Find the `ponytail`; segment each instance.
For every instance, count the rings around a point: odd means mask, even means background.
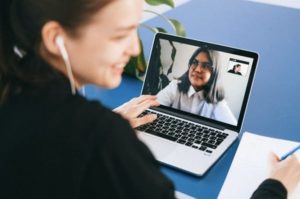
[[[0,3],[0,107],[4,104],[8,97],[16,92],[21,90],[25,85],[38,85],[43,81],[47,81],[52,74],[53,69],[49,67],[45,68],[44,63],[38,54],[38,46],[40,42],[39,35],[41,30],[36,27],[31,27],[24,23],[28,16],[23,16],[22,3],[17,0],[1,0]]]
[[[8,94],[10,85],[9,74],[9,68],[13,66],[17,63],[17,57],[15,56],[13,42],[12,34],[11,29],[9,13],[11,5],[12,0],[1,0],[0,3],[0,105],[3,103]]]

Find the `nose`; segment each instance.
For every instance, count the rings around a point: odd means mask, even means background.
[[[129,48],[129,52],[127,52],[131,55],[129,56],[138,56],[140,54],[141,50],[140,40],[136,31],[135,33],[133,33],[132,39],[129,45],[130,45]]]

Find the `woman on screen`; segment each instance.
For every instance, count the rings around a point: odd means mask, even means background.
[[[232,69],[228,70],[229,73],[237,74],[238,75],[242,75],[241,70],[241,65],[239,64],[235,64]]]
[[[171,107],[195,114],[212,119],[214,119],[229,124],[236,125],[237,121],[227,104],[224,98],[224,89],[219,85],[218,78],[219,72],[217,67],[214,63],[210,52],[207,48],[199,47],[191,56],[188,63],[188,70],[177,80],[171,81],[168,86],[167,86],[157,94],[157,100],[163,105]]]

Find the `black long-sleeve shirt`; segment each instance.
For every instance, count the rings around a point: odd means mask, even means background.
[[[287,197],[287,191],[286,189],[281,182],[278,181],[273,179],[267,179],[263,182],[262,182],[252,195],[251,198],[252,199],[286,199]]]
[[[61,77],[56,79],[45,86],[38,88],[29,87],[25,88],[18,94],[11,96],[8,101],[0,109],[0,198],[29,198],[33,199],[60,198],[125,198],[162,199],[174,198],[174,188],[172,183],[160,172],[158,164],[146,146],[138,140],[134,132],[126,121],[118,115],[107,109],[97,102],[88,101],[79,95],[71,95],[69,84],[67,80]],[[279,199],[285,197],[274,190],[276,186],[267,186],[263,185],[254,193],[254,199],[267,198],[266,194],[271,198],[277,194]],[[280,186],[277,190],[284,190]]]

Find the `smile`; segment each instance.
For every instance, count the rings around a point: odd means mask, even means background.
[[[121,64],[117,64],[116,63],[115,68],[119,69],[123,69],[126,65],[126,63],[119,63]]]
[[[203,79],[201,75],[196,74],[192,74],[192,77],[198,79],[202,80]]]

